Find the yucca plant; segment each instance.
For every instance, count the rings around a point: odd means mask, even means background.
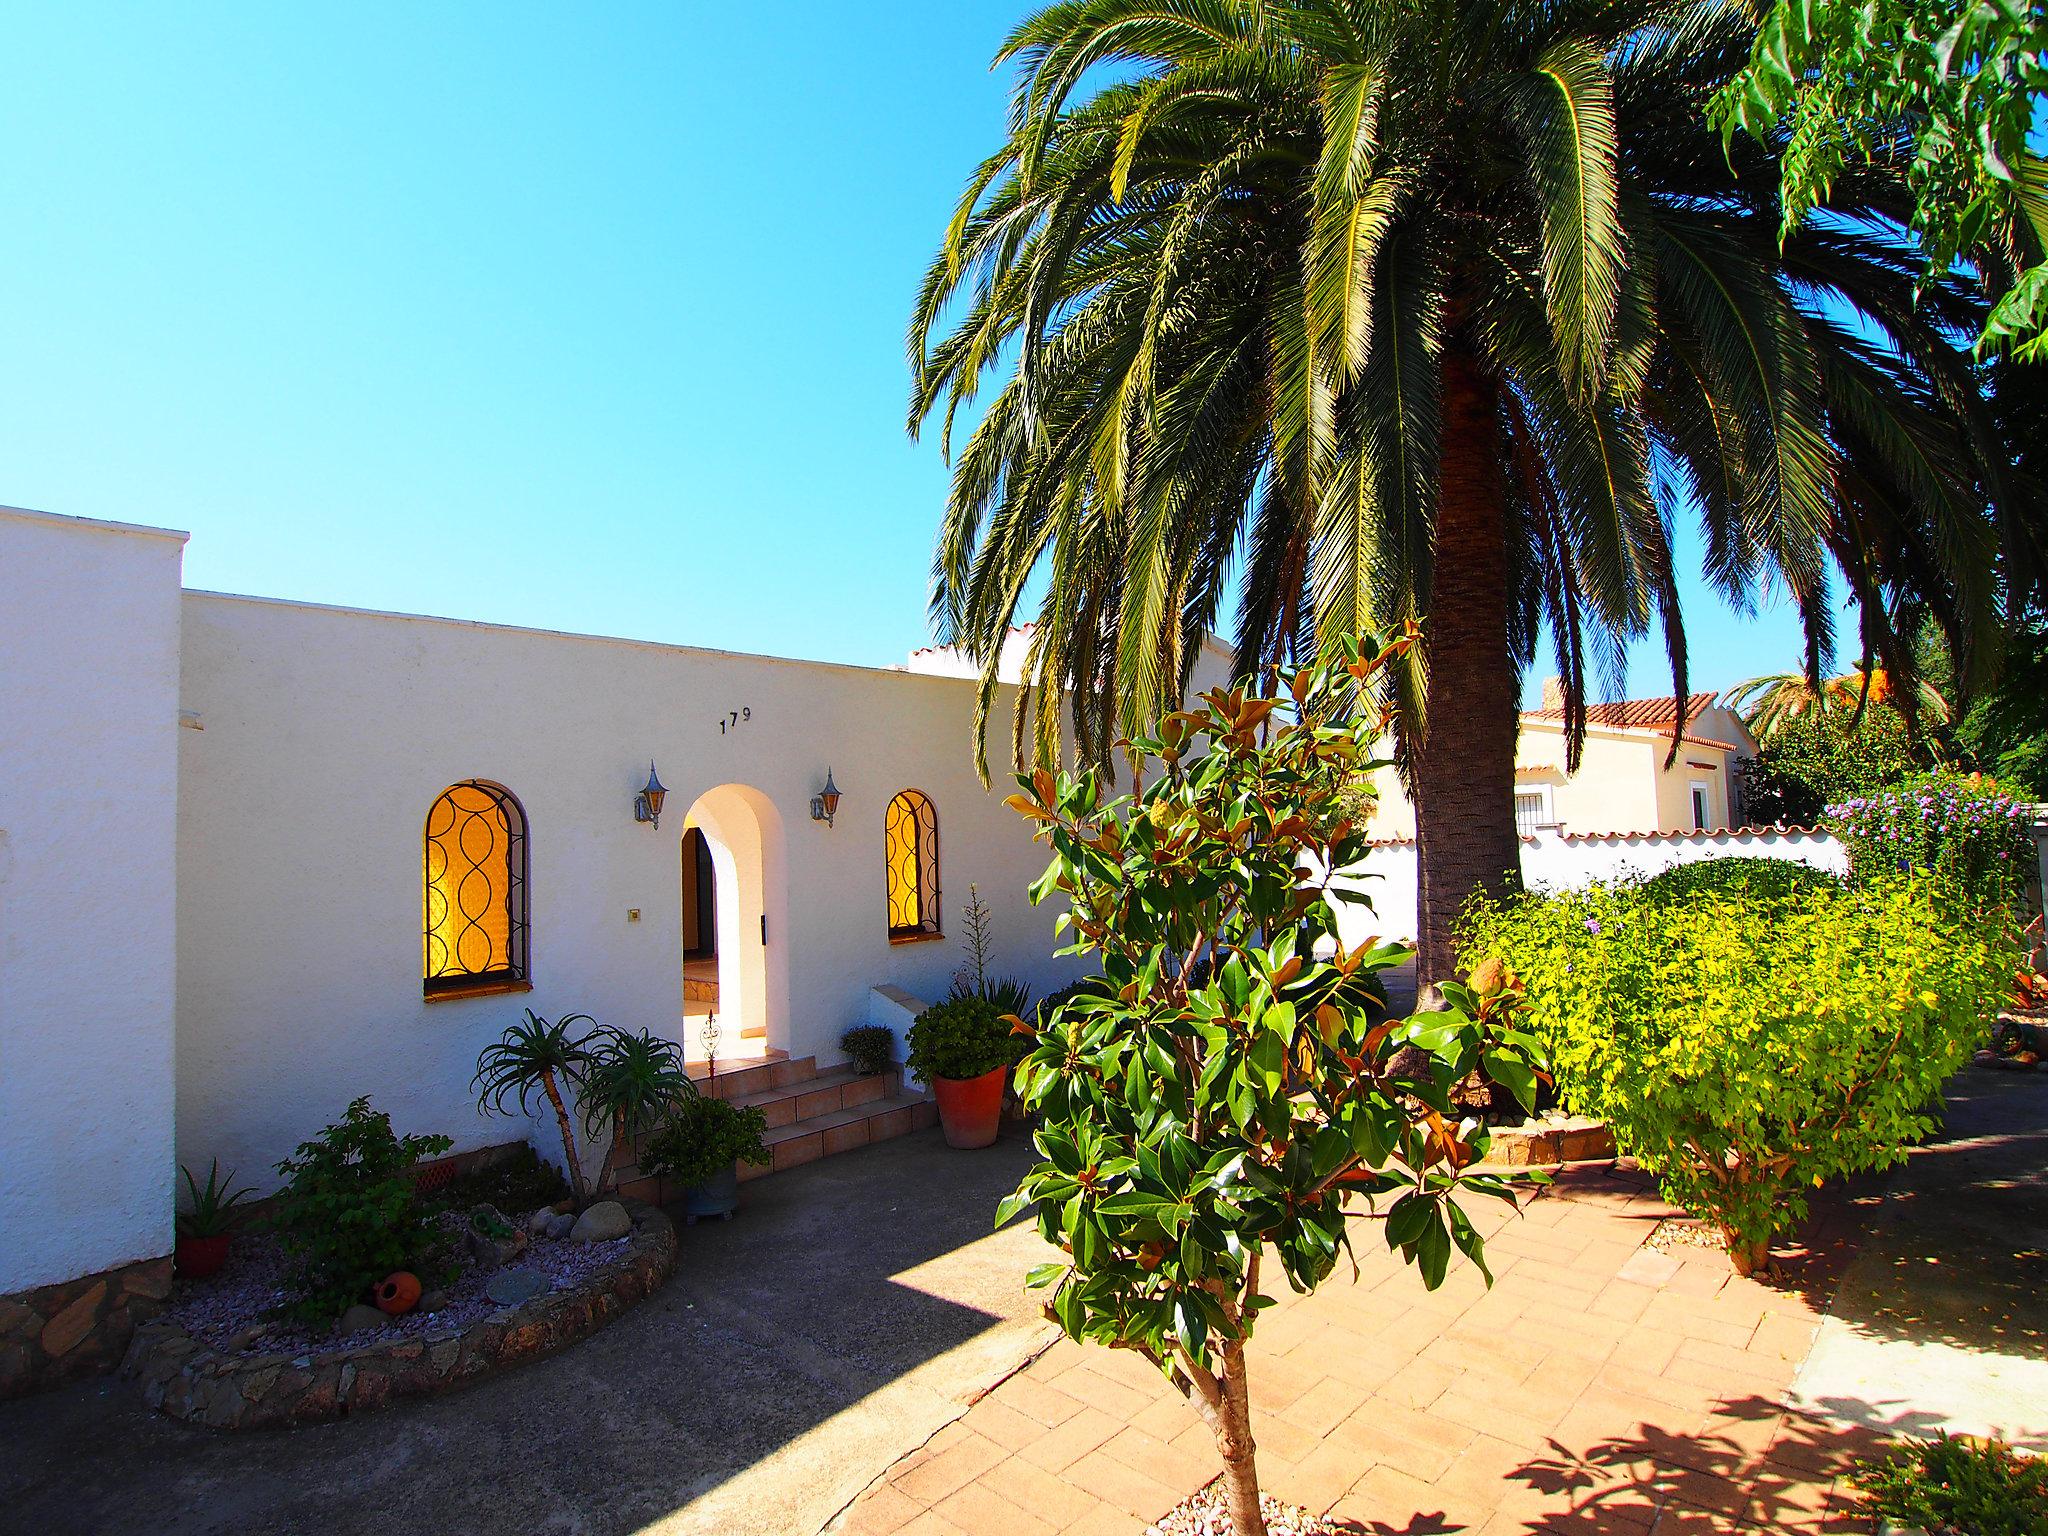
[[[606,1026],[592,1036],[591,1059],[582,1081],[579,1094],[586,1132],[593,1136],[608,1130],[611,1138],[593,1192],[600,1196],[608,1189],[620,1151],[630,1140],[656,1128],[697,1097],[699,1092],[687,1072],[681,1045],[643,1030],[637,1034]]]
[[[499,1039],[481,1052],[471,1086],[478,1094],[479,1109],[486,1113],[508,1113],[507,1100],[515,1103],[520,1113],[529,1113],[534,1097],[543,1097],[554,1112],[563,1144],[572,1190],[579,1207],[587,1203],[590,1192],[582,1173],[565,1092],[576,1095],[595,1060],[591,1044],[596,1022],[586,1014],[571,1014],[551,1023],[528,1009],[524,1021],[509,1027]],[[572,1034],[573,1026],[591,1026],[588,1030]]]
[[[1421,645],[1388,670],[1389,724],[1417,806],[1423,977],[1451,974],[1451,921],[1475,889],[1512,886],[1519,859],[1512,794],[1520,674],[1547,633],[1564,679],[1572,767],[1584,733],[1588,671],[1616,673],[1626,644],[1653,634],[1669,655],[1676,695],[1689,694],[1675,519],[1695,518],[1708,581],[1735,604],[1788,592],[1805,626],[1812,677],[1834,637],[1837,589],[1858,603],[1857,647],[1911,695],[1913,662],[1895,619],[1931,612],[1970,683],[1984,674],[1999,623],[2041,574],[2041,502],[1992,420],[1970,349],[1985,307],[1963,273],[1924,274],[1904,221],[1912,201],[1895,165],[1843,166],[1823,208],[1781,237],[1774,140],[1719,142],[1705,104],[1749,56],[1755,19],[1740,0],[1069,0],[1028,15],[996,54],[1017,69],[1008,134],[972,175],[919,294],[909,336],[912,430],[939,426],[954,470],[934,560],[936,630],[980,659],[986,714],[1007,629],[1038,593],[1012,748],[1020,759],[1058,762],[1064,699],[1081,760],[1109,766],[1117,743],[1178,706],[1206,631],[1233,605],[1244,674],[1426,619]],[[977,425],[955,455],[951,427],[964,407]]]

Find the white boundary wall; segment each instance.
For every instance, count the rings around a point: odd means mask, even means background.
[[[1725,857],[1770,857],[1802,862],[1839,874],[1847,870],[1846,852],[1831,835],[1810,829],[1754,828],[1685,834],[1562,835],[1546,830],[1521,840],[1523,879],[1534,889],[1568,889],[1629,874],[1651,875],[1673,866]],[[1337,903],[1339,934],[1348,946],[1374,935],[1410,941],[1416,937],[1417,849],[1413,842],[1380,844],[1340,882],[1372,899],[1373,910],[1346,903]]]
[[[0,509],[0,947],[0,1294],[165,1255],[173,1248],[173,1097],[177,760],[181,534]]]

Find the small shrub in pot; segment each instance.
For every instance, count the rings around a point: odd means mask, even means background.
[[[729,1216],[737,1204],[737,1164],[742,1160],[759,1166],[770,1161],[764,1138],[768,1127],[762,1109],[699,1096],[680,1104],[648,1144],[642,1156],[642,1170],[684,1187],[685,1222],[692,1224],[703,1215]]]
[[[1022,1057],[1024,1041],[1011,1033],[1013,1024],[997,1003],[977,995],[956,995],[927,1008],[914,1021],[908,1035],[908,1062],[914,1074],[934,1087],[947,1143],[957,1148],[985,1147],[996,1140],[1008,1070]]]
[[[200,1186],[189,1168],[180,1168],[189,1195],[185,1208],[176,1212],[176,1270],[183,1278],[200,1279],[215,1273],[225,1264],[234,1230],[244,1214],[236,1208],[253,1193],[249,1188],[234,1189],[232,1169],[223,1179],[216,1160],[212,1160],[206,1185]]]
[[[894,1063],[895,1042],[893,1033],[883,1025],[864,1025],[849,1029],[842,1035],[840,1043],[854,1071],[863,1076],[875,1076],[886,1072]]]

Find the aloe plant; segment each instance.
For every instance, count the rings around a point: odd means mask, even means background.
[[[603,1028],[592,1038],[591,1061],[582,1083],[580,1096],[587,1132],[595,1137],[600,1127],[609,1127],[611,1139],[594,1190],[601,1195],[609,1185],[619,1149],[630,1139],[663,1123],[698,1095],[694,1082],[688,1076],[680,1044],[643,1031],[637,1035],[615,1028]]]
[[[579,1091],[596,1060],[592,1045],[596,1021],[586,1014],[569,1014],[552,1023],[528,1009],[523,1023],[513,1025],[481,1053],[471,1087],[477,1091],[480,1111],[505,1114],[508,1099],[516,1103],[520,1112],[528,1113],[535,1095],[544,1096],[554,1112],[564,1148],[572,1188],[579,1208],[588,1202],[590,1192],[583,1175],[563,1088]],[[572,1036],[571,1027],[579,1024],[592,1026],[591,1030]]]

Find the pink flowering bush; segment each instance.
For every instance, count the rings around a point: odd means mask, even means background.
[[[2019,901],[2033,872],[2034,852],[2029,808],[1989,777],[1942,770],[1913,776],[1875,793],[1828,806],[1824,823],[1850,851],[1852,876],[1860,881],[1900,874],[1927,874],[1939,893],[1962,900],[1979,913],[2011,908]]]

